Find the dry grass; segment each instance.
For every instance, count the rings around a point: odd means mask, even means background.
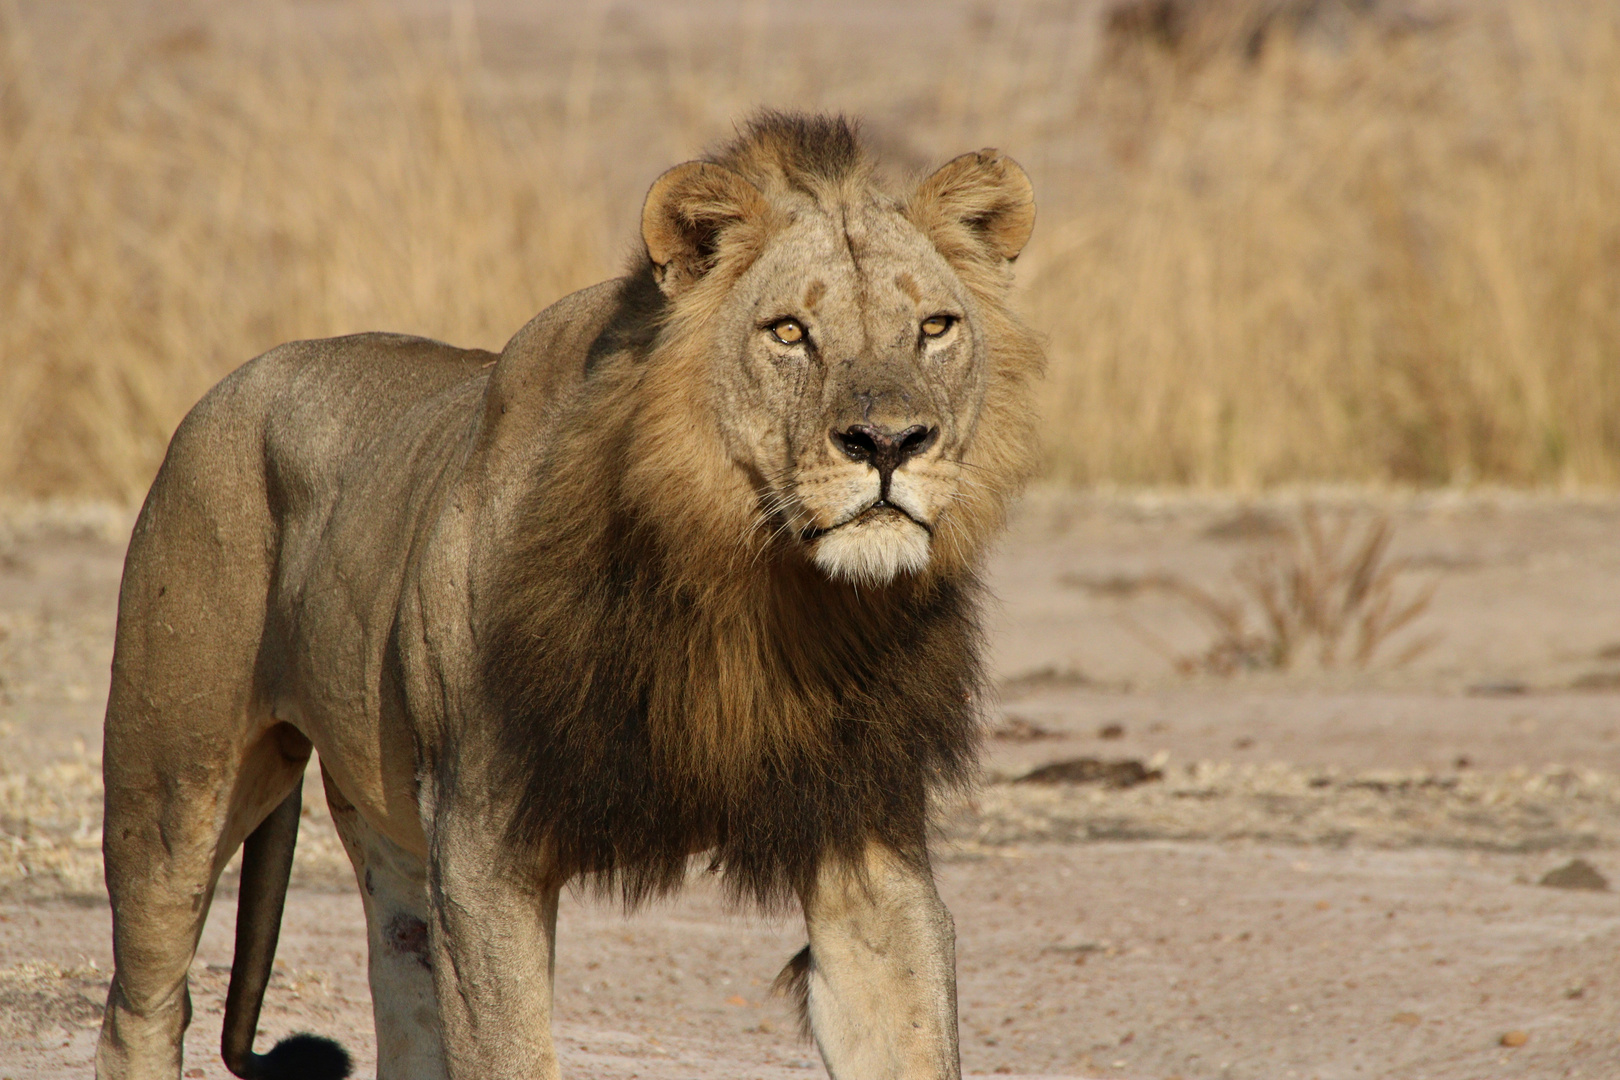
[[[926,46],[908,59],[859,19],[888,8],[851,5],[847,33],[794,34],[807,13],[739,2],[733,18],[597,4],[546,29],[561,44],[523,59],[514,22],[410,23],[372,11],[341,25],[334,5],[154,7],[166,20],[16,1],[0,5],[0,491],[138,496],[180,414],[222,372],[280,340],[381,327],[495,347],[545,301],[610,273],[633,233],[637,193],[661,167],[711,141],[753,104],[848,108],[869,116],[878,141],[909,167],[988,141],[1007,147],[1033,169],[1043,218],[1021,268],[1033,321],[1050,335],[1053,364],[1045,408],[1049,474],[1069,482],[1257,487],[1293,481],[1611,485],[1620,479],[1620,199],[1620,4],[1527,0],[1453,4],[1447,18],[1406,18],[1396,2],[1292,2],[1291,11],[1333,8],[1332,20],[1287,18],[1256,47],[1226,48],[1125,34],[1104,42],[1097,4],[941,8]],[[1262,0],[1210,0],[1233,10]]]
[[[610,274],[602,246],[591,239],[604,211],[551,151],[563,142],[558,126],[535,123],[512,131],[476,113],[475,86],[425,43],[393,36],[385,73],[359,79],[331,52],[236,54],[200,30],[182,29],[123,56],[120,70],[66,99],[44,85],[12,20],[0,60],[0,448],[0,490],[129,496],[143,491],[180,416],[225,371],[283,340],[386,327],[495,348],[546,302]]]
[[[1060,335],[1048,430],[1052,470],[1074,481],[1259,486],[1294,480],[1609,485],[1620,476],[1620,207],[1610,194],[1620,182],[1620,147],[1612,122],[1620,112],[1620,14],[1611,3],[1583,7],[1509,4],[1422,31],[1354,34],[1333,50],[1280,43],[1251,62],[1233,52],[1190,70],[1175,55],[1144,48],[1102,77],[1099,95],[1117,116],[1117,154],[1136,165],[1106,207],[1056,227],[1060,235],[1035,287],[1039,321]]]

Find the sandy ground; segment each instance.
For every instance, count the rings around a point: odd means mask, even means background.
[[[1620,863],[1620,502],[1489,496],[1323,497],[1361,526],[1383,513],[1393,522],[1399,598],[1434,590],[1428,608],[1360,668],[1314,663],[1223,677],[1196,670],[1212,641],[1211,625],[1168,578],[1232,600],[1242,595],[1240,567],[1286,547],[1300,501],[1046,495],[1032,496],[993,567],[993,668],[1001,686],[983,791],[942,815],[937,876],[958,923],[963,1059],[969,1073],[1035,1077],[1468,1078],[1620,1076],[1620,901],[1608,889],[1544,887],[1542,877],[1578,858],[1610,878]],[[0,1078],[86,1076],[110,959],[109,914],[99,880],[99,732],[126,514],[113,508],[34,506],[0,511]],[[631,915],[573,896],[561,915],[557,1030],[568,1075],[649,1078],[817,1076],[823,1068],[766,987],[803,938],[800,924],[731,911],[699,879],[679,901]],[[319,798],[310,804],[262,1039],[308,1028],[339,1037],[372,1070],[361,911]],[[186,1076],[225,1077],[215,1049],[228,968],[235,885],[226,879],[193,972],[196,1005]],[[1093,758],[1100,782],[1016,783],[1037,766]]]

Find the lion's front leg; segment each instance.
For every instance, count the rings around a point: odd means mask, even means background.
[[[807,977],[808,1015],[814,1038],[833,1080],[957,1080],[960,1075],[955,978],[954,926],[923,861],[906,859],[875,843],[867,851],[864,873],[840,864],[823,869],[813,890],[803,898],[810,943]]]
[[[558,1080],[559,1070],[551,1033],[554,950],[558,890],[515,881],[498,869],[511,864],[499,835],[492,834],[486,814],[462,812],[437,815],[430,837],[429,886],[432,921],[428,930],[432,972],[439,1006],[446,1062],[451,1080]]]

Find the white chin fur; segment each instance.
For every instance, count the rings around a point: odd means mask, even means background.
[[[859,585],[875,586],[886,584],[900,574],[920,572],[927,565],[930,555],[928,533],[919,525],[905,516],[891,512],[855,520],[828,533],[817,540],[813,553],[814,563],[830,577]]]

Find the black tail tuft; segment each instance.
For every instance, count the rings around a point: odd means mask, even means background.
[[[308,1033],[300,1033],[279,1041],[266,1055],[254,1055],[252,1074],[256,1080],[343,1080],[351,1074],[352,1063],[348,1053],[335,1041]]]

